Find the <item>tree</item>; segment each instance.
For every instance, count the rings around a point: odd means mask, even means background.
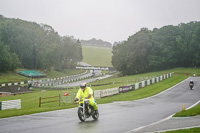
[[[151,32],[146,28],[142,28],[141,30],[132,36],[129,37],[127,41],[121,44],[119,44],[113,47],[113,52],[112,63],[115,68],[116,69],[124,74],[134,74],[138,72],[144,72],[148,70],[149,65],[148,58],[149,52],[151,48]]]
[[[12,54],[13,58],[17,57],[13,54],[15,53],[19,58],[19,60],[24,68],[31,69],[45,69],[43,70],[60,69],[67,68],[67,66],[75,65],[77,62],[82,60],[82,49],[80,44],[75,42],[71,39],[66,37],[60,37],[56,31],[50,26],[45,24],[38,24],[33,22],[29,22],[18,19],[11,19],[0,16],[0,41],[4,42],[3,46],[4,45],[5,45],[9,47]]]
[[[181,52],[182,56],[183,57],[179,58],[181,61],[181,65],[186,67],[191,66],[200,66],[200,62],[199,57],[200,59],[200,52],[199,54],[200,48],[200,37],[199,39],[200,33],[200,22],[191,22],[187,24],[183,24],[183,23],[179,25],[179,35],[176,40],[177,41],[177,45]]]
[[[1,43],[0,41],[0,72],[12,71],[16,69],[17,67],[21,65],[20,63],[17,55],[13,53],[10,53],[9,48],[8,46],[3,45],[2,41]]]
[[[154,29],[152,32],[145,28],[143,28],[138,32],[128,38],[128,40],[120,44],[115,45],[113,48],[113,52],[112,63],[116,70],[121,71],[124,75],[144,72],[158,70],[162,70],[171,68],[176,67],[196,67],[200,66],[200,37],[199,39],[200,33],[200,22],[191,22],[187,24],[182,24],[175,26],[170,25],[162,27],[159,29]]]
[[[152,48],[151,52],[149,56],[150,67],[155,70],[170,68],[175,67],[178,63],[180,55],[180,52],[178,48],[177,49],[176,39],[178,35],[178,27],[172,26],[165,26],[159,29],[154,29],[152,33]]]

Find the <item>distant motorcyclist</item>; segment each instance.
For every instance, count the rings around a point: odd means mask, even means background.
[[[79,101],[77,100],[81,97],[80,96],[83,98],[88,98],[89,99],[89,103],[95,111],[98,111],[97,103],[96,103],[94,98],[93,95],[93,91],[90,87],[86,87],[86,82],[82,82],[84,83],[81,83],[80,88],[78,91],[77,95],[76,96],[75,101]]]
[[[194,84],[193,80],[190,80],[189,84],[191,91],[192,89],[194,85]]]

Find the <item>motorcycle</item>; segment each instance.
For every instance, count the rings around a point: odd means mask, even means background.
[[[191,83],[188,85],[190,86],[190,90],[192,90],[192,89],[194,85],[195,84]]]
[[[98,110],[95,111],[91,105],[89,103],[89,99],[84,98],[80,97],[79,100],[78,115],[79,119],[83,122],[87,119],[85,118],[88,118],[92,116],[93,119],[96,120],[99,118],[99,114]]]

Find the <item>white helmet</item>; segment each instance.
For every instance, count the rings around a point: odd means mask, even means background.
[[[86,82],[84,82],[80,84],[80,87],[81,89],[86,88]]]

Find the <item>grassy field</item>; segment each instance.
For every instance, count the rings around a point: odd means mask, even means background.
[[[112,67],[111,61],[112,53],[112,49],[110,48],[101,47],[89,46],[83,46],[82,48],[83,58],[83,62],[84,62],[91,65],[96,66],[103,66]]]
[[[1,73],[0,78],[0,83],[5,83],[14,82],[18,82],[27,80],[29,79],[25,77],[18,74],[16,73],[18,72],[4,72],[6,73]]]
[[[172,70],[176,71],[173,77],[162,81],[162,82],[157,83],[141,89],[127,93],[125,93],[117,95],[110,97],[99,99],[97,101],[99,104],[108,103],[116,101],[121,101],[134,100],[143,98],[151,96],[156,94],[178,83],[187,78],[186,73],[185,75],[186,69],[182,69],[184,70],[181,74],[181,71],[179,71],[183,68],[178,69],[174,69],[166,71],[155,72],[137,75],[131,76],[117,77],[113,77],[109,79],[102,81],[97,81],[90,84],[99,84],[106,83],[110,82],[111,83],[114,81],[120,81],[120,83],[116,84],[97,86],[93,86],[91,87],[95,90],[102,89],[106,89],[114,87],[118,87],[122,85],[127,85],[127,80],[129,84],[130,83],[132,83],[128,81],[131,80],[132,82],[133,83],[141,79],[149,77],[159,76],[163,74],[165,72],[172,71]],[[79,105],[75,104],[61,104],[61,106],[58,105],[58,102],[56,103],[43,104],[41,108],[39,108],[39,97],[44,97],[57,96],[64,90],[50,90],[36,89],[34,93],[24,94],[14,96],[2,97],[1,96],[0,101],[3,101],[17,99],[21,99],[22,103],[22,109],[17,110],[17,109],[8,110],[4,110],[0,111],[0,118],[14,116],[28,114],[54,110],[65,109],[75,107]],[[68,91],[76,93],[78,89],[72,89],[68,90],[64,91]],[[187,70],[189,70],[193,73],[194,70],[190,69]]]

